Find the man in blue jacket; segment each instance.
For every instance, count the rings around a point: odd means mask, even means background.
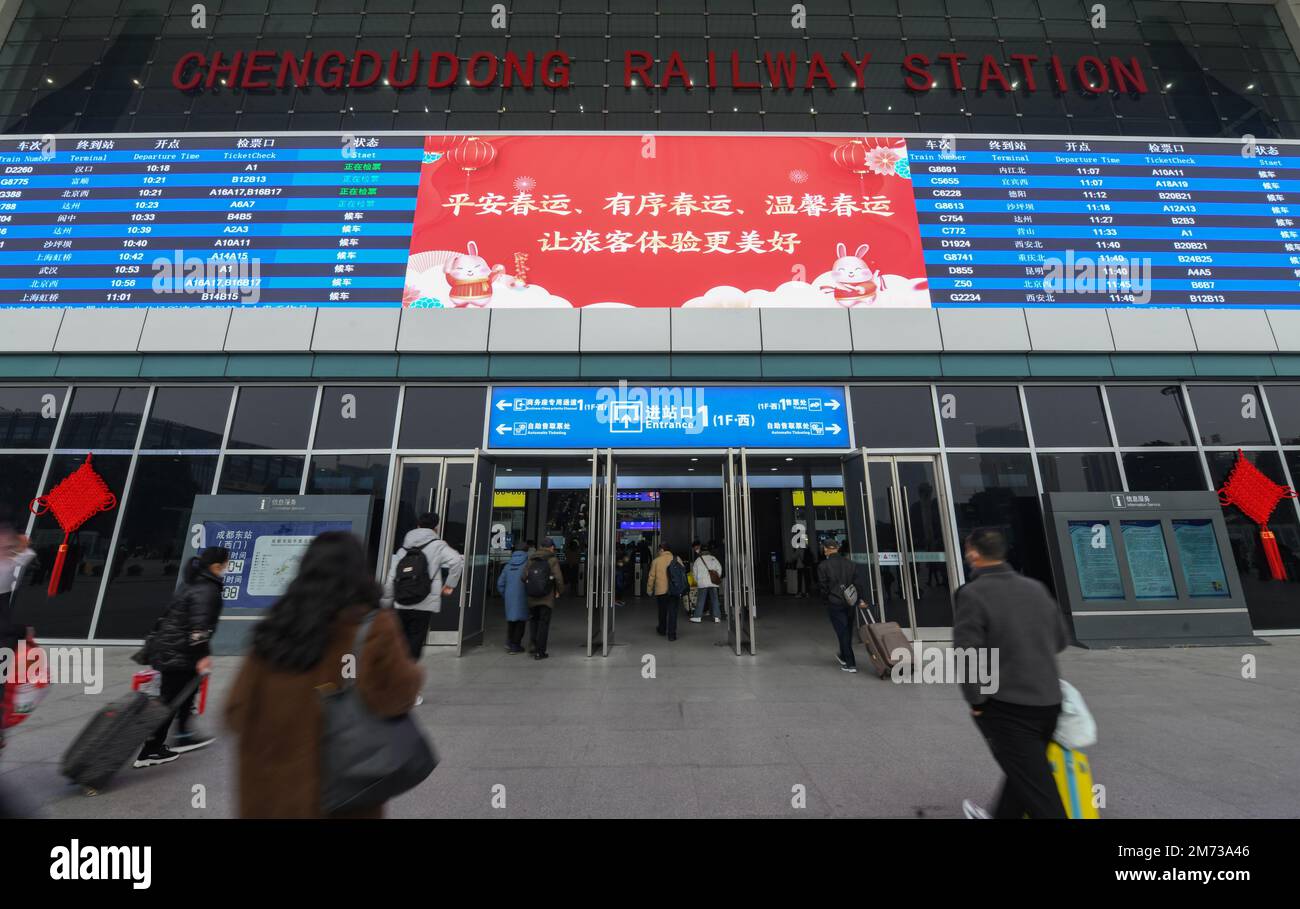
[[[530,614],[527,594],[524,582],[524,567],[528,560],[527,548],[521,544],[514,548],[509,562],[502,570],[498,578],[497,586],[504,599],[507,630],[506,653],[515,654],[525,652],[522,643],[523,636]]]

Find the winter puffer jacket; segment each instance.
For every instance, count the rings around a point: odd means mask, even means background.
[[[210,640],[218,623],[223,606],[220,579],[213,575],[195,558],[185,567],[184,584],[177,592],[149,638],[147,654],[151,666],[158,671],[193,671],[201,659],[210,655]]]

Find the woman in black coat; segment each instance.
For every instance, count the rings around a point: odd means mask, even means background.
[[[211,671],[210,640],[217,626],[223,605],[221,580],[230,557],[229,551],[222,547],[207,547],[184,567],[183,585],[177,592],[146,643],[146,655],[151,666],[161,674],[160,697],[164,703],[173,702],[199,674]],[[189,724],[194,698],[197,692],[197,687],[177,707],[174,715],[179,729],[176,739],[170,749],[165,741],[174,716],[169,716],[145,743],[133,766],[138,768],[167,763],[178,758],[181,753],[203,747],[213,742],[213,737],[190,729]]]

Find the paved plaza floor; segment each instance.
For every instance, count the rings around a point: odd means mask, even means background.
[[[843,674],[834,661],[834,636],[821,606],[804,599],[759,609],[757,655],[738,656],[721,645],[727,625],[681,623],[676,643],[655,635],[653,605],[646,600],[621,609],[610,657],[585,657],[585,608],[575,599],[559,606],[548,661],[504,653],[502,623],[490,622],[487,642],[458,658],[451,649],[426,649],[424,703],[415,712],[436,745],[443,763],[424,784],[388,806],[394,817],[958,817],[962,798],[991,802],[999,773],[953,685],[892,684],[867,673]],[[1099,723],[1100,740],[1089,752],[1096,782],[1105,786],[1105,817],[1211,818],[1300,816],[1300,783],[1295,770],[1300,737],[1300,638],[1272,638],[1256,646],[1094,651],[1071,648],[1062,658],[1062,673],[1082,691]],[[35,716],[14,731],[0,761],[0,784],[50,817],[230,817],[234,811],[234,739],[224,732],[214,745],[161,767],[122,770],[109,790],[90,798],[58,776],[59,755],[95,709],[129,688],[131,648],[107,648],[105,690],[94,697],[70,686],[57,686]],[[219,657],[213,679],[208,724],[214,731],[239,658]],[[1242,678],[1245,654],[1255,657],[1256,677]],[[643,677],[647,656],[653,657],[654,678]]]

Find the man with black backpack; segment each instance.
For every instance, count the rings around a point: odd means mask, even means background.
[[[821,595],[826,603],[830,620],[838,639],[838,652],[836,657],[842,670],[851,673],[857,673],[855,656],[853,651],[854,613],[861,599],[862,581],[864,573],[861,566],[845,557],[840,551],[840,544],[833,538],[828,538],[821,543],[825,559],[817,566],[817,576]]]
[[[681,606],[681,598],[689,589],[686,568],[667,543],[660,543],[660,552],[650,567],[650,579],[647,592],[657,598],[658,616],[657,634],[666,635],[671,642],[677,639],[677,614]]]
[[[534,660],[548,659],[547,645],[552,611],[559,596],[563,593],[565,588],[563,576],[553,541],[546,538],[529,556],[524,571],[524,587],[528,598],[530,642]]]
[[[433,513],[424,513],[418,520],[418,526],[405,535],[402,546],[393,556],[382,605],[395,607],[397,616],[401,621],[409,643],[412,658],[418,661],[427,637],[432,615],[441,612],[441,596],[450,596],[460,582],[464,558],[438,536],[439,516]]]

